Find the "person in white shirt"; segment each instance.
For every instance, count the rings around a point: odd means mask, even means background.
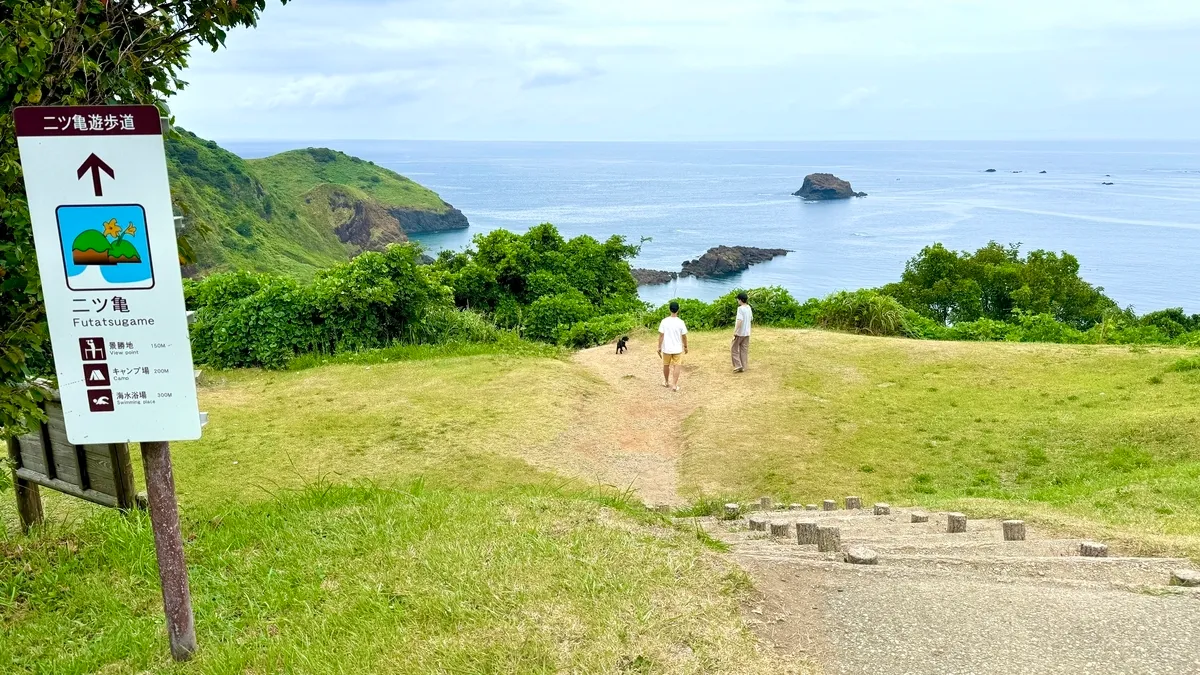
[[[751,308],[748,304],[748,294],[741,291],[737,296],[738,306],[735,322],[731,353],[733,367],[735,373],[743,372],[748,365],[748,355],[752,318],[753,314]]]
[[[658,353],[663,362],[664,386],[679,392],[679,380],[682,361],[682,356],[688,352],[687,339],[687,329],[683,320],[678,317],[679,303],[673,300],[669,306],[671,314],[660,322],[659,328]]]

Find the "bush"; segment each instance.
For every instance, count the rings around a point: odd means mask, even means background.
[[[637,316],[632,314],[616,314],[597,317],[590,320],[577,322],[568,328],[560,328],[558,342],[564,346],[582,348],[606,343],[618,337],[626,334],[638,324]]]
[[[706,330],[720,327],[714,319],[714,312],[710,304],[695,299],[681,298],[674,301],[680,304],[679,317],[684,320],[690,330]],[[646,327],[656,331],[661,320],[670,315],[669,302],[647,313],[643,322]]]
[[[411,324],[404,341],[411,344],[483,343],[495,342],[500,339],[501,331],[480,313],[468,310],[460,310],[452,306],[444,305],[437,305],[429,308],[419,320]]]
[[[559,325],[569,326],[578,322],[585,321],[595,316],[596,309],[580,291],[572,290],[572,292],[538,298],[525,310],[523,325],[525,335],[531,338],[551,342],[556,341]]]
[[[323,271],[308,285],[291,278],[241,273],[218,275],[190,284],[186,296],[197,317],[191,333],[195,361],[219,368],[252,367],[281,368],[298,354],[314,352],[328,354],[386,346],[404,338],[439,339],[452,335],[485,336],[491,334],[474,318],[437,311],[453,309],[450,291],[435,283],[417,262],[417,248],[401,244],[380,252],[365,253],[348,262]],[[432,323],[426,329],[416,324],[427,319]]]
[[[753,312],[753,323],[785,327],[808,327],[814,325],[813,313],[804,311],[806,306],[801,306],[790,293],[781,287],[766,287],[746,290],[749,304]],[[736,313],[738,305],[737,296],[744,289],[737,289],[713,301],[710,307],[710,321],[714,326],[725,327],[732,327],[736,319]]]
[[[828,329],[841,330],[863,334],[882,336],[890,336],[903,335],[905,328],[904,318],[907,310],[894,298],[865,289],[852,292],[843,291],[828,296],[821,304],[816,317],[817,325]]]

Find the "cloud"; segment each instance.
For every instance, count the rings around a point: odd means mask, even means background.
[[[836,107],[842,109],[855,107],[874,96],[878,91],[877,87],[860,86],[847,92],[837,99],[835,103]]]
[[[602,71],[594,66],[583,66],[579,64],[559,59],[546,59],[530,65],[530,72],[521,84],[521,88],[528,89],[565,85],[589,79],[601,75]]]
[[[349,105],[369,105],[392,104],[414,101],[419,97],[420,81],[412,73],[401,71],[382,71],[384,72],[326,75],[306,75],[287,79],[269,88],[251,88],[237,99],[242,107],[257,108],[268,110],[283,108],[337,107]]]
[[[885,138],[1075,137],[1143,136],[1147,111],[1155,110],[1155,133],[1196,136],[1192,121],[1200,107],[1200,86],[1188,68],[1200,60],[1200,44],[1193,39],[1200,22],[1200,2],[1142,0],[1135,5],[1117,0],[1009,0],[1003,3],[951,3],[941,0],[708,0],[309,0],[269,5],[257,28],[231,31],[227,48],[214,53],[196,49],[184,77],[192,86],[171,102],[176,116],[195,131],[219,137],[329,137],[330,129],[350,129],[363,138],[510,139],[684,139],[795,138],[797,134]],[[225,112],[231,102],[273,112],[259,123],[234,120]],[[1072,103],[1093,104],[1085,121]]]

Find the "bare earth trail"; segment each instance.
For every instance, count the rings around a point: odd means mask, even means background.
[[[1077,540],[1053,538],[1030,526],[1028,542],[1003,542],[998,521],[970,520],[967,534],[947,534],[945,514],[932,514],[928,523],[909,523],[909,510],[893,508],[890,516],[874,516],[870,510],[821,512],[785,511],[765,514],[780,522],[813,519],[842,527],[842,546],[865,545],[880,553],[878,566],[852,565],[797,543],[793,524],[788,538],[772,539],[760,532],[747,532],[745,518],[734,521],[698,520],[698,524],[731,547],[733,557],[754,581],[759,597],[746,611],[747,622],[780,660],[781,669],[835,673],[1200,673],[1200,590],[1167,586],[1171,571],[1190,568],[1188,560],[1121,557],[1119,549],[1108,558],[1080,558]],[[652,334],[637,333],[626,355],[615,355],[612,344],[578,352],[573,360],[598,380],[577,403],[568,429],[553,445],[528,458],[536,464],[620,489],[631,489],[649,504],[681,504],[679,462],[686,451],[683,425],[690,415],[705,408],[716,410],[773,383],[770,371],[731,375],[727,356],[710,344],[686,357],[680,393],[664,389]]]

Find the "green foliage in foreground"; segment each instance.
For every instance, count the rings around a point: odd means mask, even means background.
[[[716,566],[693,535],[661,527],[663,521],[618,499],[543,487],[477,492],[429,486],[419,481],[397,489],[319,485],[253,505],[217,504],[185,511],[183,526],[200,649],[192,663],[172,666],[166,648],[150,524],[144,513],[124,517],[111,511],[28,538],[0,541],[0,661],[15,669],[55,673],[138,672],[619,672],[637,663],[639,669],[676,672],[768,672],[737,617],[737,597],[746,587],[743,575]]]
[[[0,427],[4,436],[22,430],[28,419],[40,416],[36,407],[44,394],[28,385],[33,377],[49,370],[49,340],[12,112],[15,107],[29,105],[94,105],[114,102],[156,104],[185,86],[179,78],[193,43],[218,50],[230,28],[255,26],[266,0],[199,0],[160,2],[149,9],[142,3],[89,0],[0,0]]]
[[[454,311],[447,289],[429,279],[428,270],[418,264],[419,251],[411,246],[391,246],[384,252],[366,252],[348,263],[322,271],[312,282],[302,283],[290,277],[236,273],[214,275],[199,282],[190,282],[184,287],[189,307],[197,312],[192,332],[192,344],[196,362],[222,368],[261,366],[278,369],[298,355],[309,353],[330,354],[389,346],[398,341],[437,343],[443,341],[492,342],[500,332],[491,324],[470,313]]]

